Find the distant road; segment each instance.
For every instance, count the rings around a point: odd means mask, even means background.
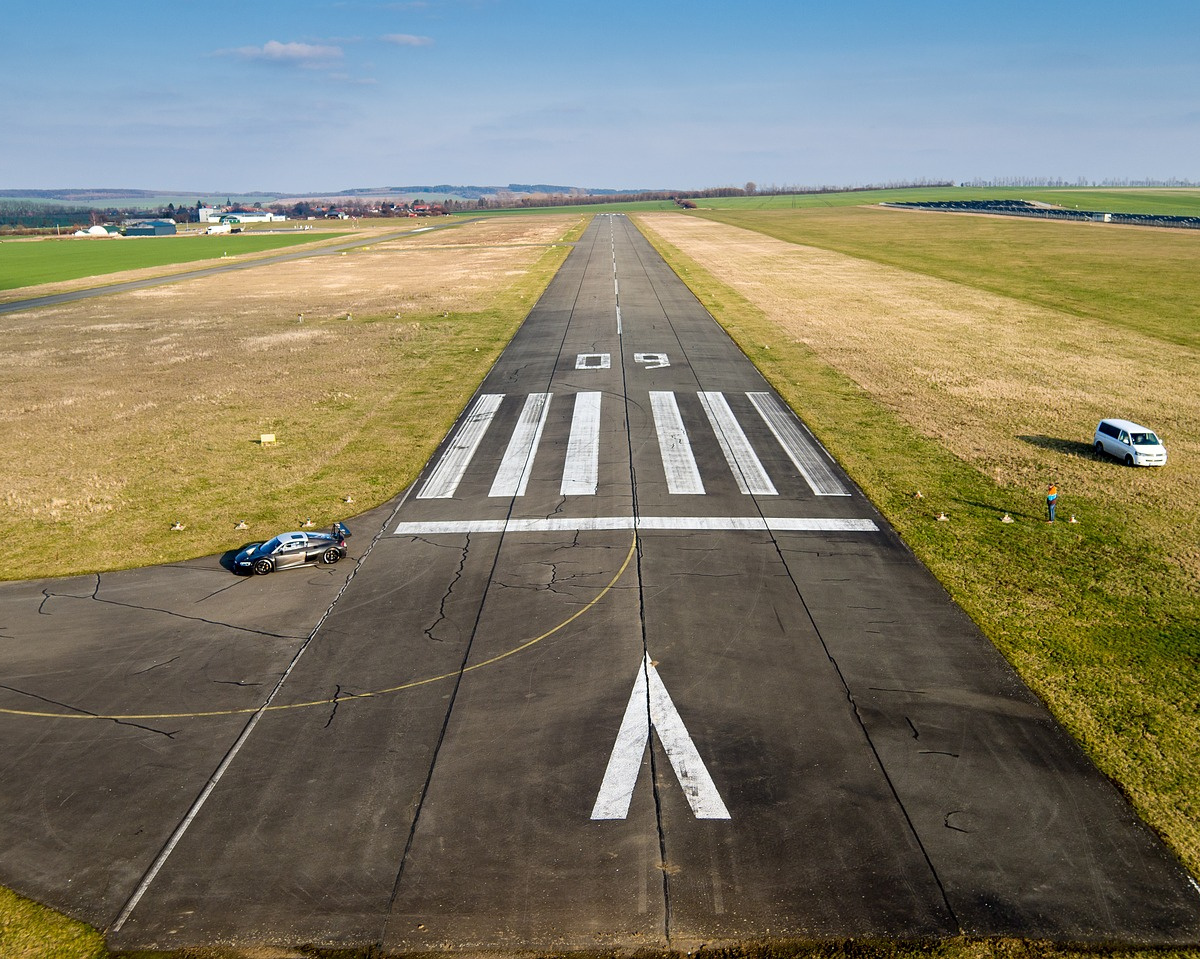
[[[302,249],[256,259],[240,260],[215,266],[183,271],[162,276],[100,286],[45,296],[13,301],[0,304],[0,315],[54,306],[79,300],[116,294],[239,270],[253,268],[303,258],[336,254],[352,249],[397,239],[412,235],[460,225],[471,220],[456,220],[451,222],[409,230],[356,239],[330,246]]]

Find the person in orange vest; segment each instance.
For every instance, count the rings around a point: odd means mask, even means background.
[[[1046,496],[1046,501],[1048,517],[1047,523],[1053,523],[1055,519],[1055,511],[1058,494],[1057,488],[1055,484],[1051,483],[1048,488]]]

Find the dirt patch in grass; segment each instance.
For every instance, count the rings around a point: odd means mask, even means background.
[[[567,253],[558,242],[579,218],[539,217],[473,223],[332,255],[314,257],[7,316],[0,326],[0,448],[7,466],[0,487],[0,532],[10,544],[0,569],[2,578],[22,578],[142,565],[219,551],[310,518],[320,525],[388,500],[412,480]],[[257,442],[267,432],[278,437],[273,447]],[[239,520],[250,524],[249,532],[232,533]]]

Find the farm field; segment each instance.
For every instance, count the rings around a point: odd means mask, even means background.
[[[0,533],[22,546],[6,551],[0,578],[13,579],[132,567],[223,551],[311,519],[320,526],[386,501],[410,483],[567,253],[558,241],[582,221],[562,216],[489,221],[363,247],[342,255],[306,259],[7,316],[0,330],[0,446],[6,463]],[[264,432],[278,436],[274,447],[258,444]],[[233,532],[239,520],[249,524],[248,532]]]
[[[290,234],[182,235],[167,237],[104,238],[28,238],[0,240],[0,291],[142,269],[267,252],[330,239],[342,234],[326,232],[298,232]]]
[[[686,281],[890,519],[908,542],[1194,873],[1200,873],[1200,715],[1195,696],[1200,674],[1200,369],[1196,354],[1197,313],[1182,301],[1200,239],[1182,231],[1094,230],[1091,224],[1040,224],[851,209],[821,213],[733,212],[639,218]],[[1113,414],[1152,424],[1165,439],[1172,460],[1164,470],[1135,470],[1093,456],[1090,445],[1095,422]],[[1045,525],[1043,496],[1050,480],[1060,487],[1059,524]],[[1052,302],[1056,282],[1066,289],[1062,304]],[[1122,262],[1119,285],[1108,275]]]

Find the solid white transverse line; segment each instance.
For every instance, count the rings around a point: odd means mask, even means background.
[[[504,394],[482,394],[464,418],[461,428],[447,449],[417,496],[418,499],[449,498],[453,496],[481,441],[501,404]]]
[[[674,393],[666,391],[650,391],[651,407],[669,492],[673,494],[700,495],[705,491]]]
[[[878,532],[879,528],[873,520],[857,518],[748,517],[560,517],[550,518],[525,518],[458,520],[430,520],[399,523],[394,532],[398,535],[424,535],[447,534],[602,531],[614,530],[711,531],[832,532]]]
[[[851,495],[832,470],[829,461],[809,438],[805,436],[797,419],[773,394],[765,392],[752,392],[746,394],[815,494],[819,496],[847,496]]]
[[[525,494],[535,455],[550,406],[551,393],[535,393],[528,395],[516,427],[512,435],[489,493],[489,497],[502,497],[521,496]]]
[[[743,494],[777,495],[777,491],[728,404],[724,395],[719,392],[700,392],[698,395],[724,455]]]
[[[602,393],[598,392],[582,392],[576,394],[571,427],[560,490],[561,495],[596,495],[598,483],[599,435]]]
[[[627,817],[636,783],[649,741],[650,727],[654,728],[696,819],[731,819],[730,815],[654,664],[647,653],[640,667],[591,816],[591,820],[622,820]]]

